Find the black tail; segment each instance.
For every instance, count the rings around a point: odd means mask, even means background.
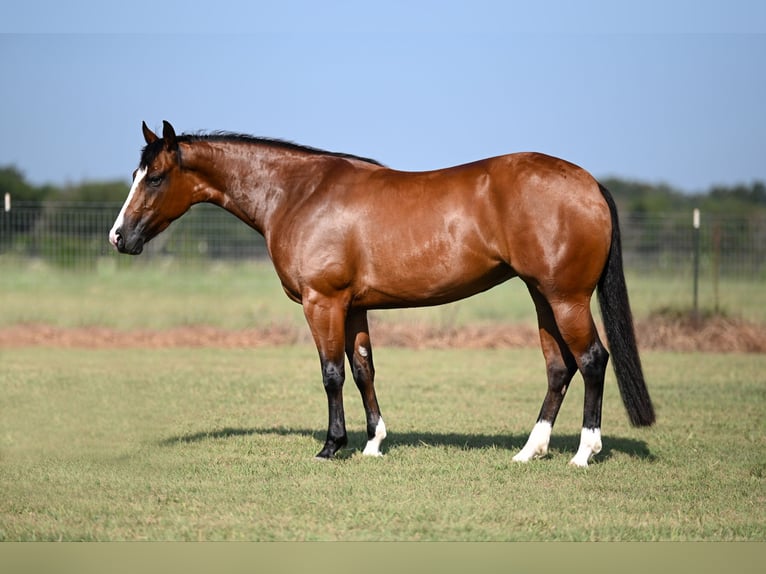
[[[607,189],[600,185],[601,191],[609,207],[612,221],[612,233],[610,253],[598,285],[598,298],[620,393],[631,422],[635,426],[649,426],[655,422],[655,412],[646,385],[638,352],[633,322],[624,275],[622,260],[621,240],[617,210],[613,198]]]

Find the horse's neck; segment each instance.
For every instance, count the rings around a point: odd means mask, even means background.
[[[247,144],[223,144],[197,153],[194,159],[197,169],[204,174],[210,188],[207,200],[227,210],[264,235],[269,231],[273,217],[286,205],[298,201],[306,189],[311,168],[306,169],[306,164],[311,158],[269,147]]]

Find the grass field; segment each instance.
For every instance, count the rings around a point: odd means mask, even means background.
[[[544,390],[542,361],[537,350],[467,351],[419,351],[381,348],[377,356],[379,395],[389,431],[382,459],[370,459],[359,454],[364,441],[362,408],[353,384],[347,385],[346,405],[351,445],[339,459],[325,464],[312,459],[322,444],[326,414],[315,352],[307,346],[253,350],[75,350],[28,348],[3,351],[0,383],[0,540],[766,540],[766,451],[766,356],[647,353],[643,358],[660,421],[649,431],[629,427],[610,373],[604,411],[604,450],[587,470],[567,466],[578,443],[582,384],[575,384],[557,422],[550,457],[523,466],[510,461],[534,421]]]
[[[124,330],[206,325],[230,330],[288,324],[307,334],[304,345],[253,349],[76,349],[29,347],[0,349],[0,540],[766,540],[766,355],[643,352],[643,360],[660,421],[654,429],[636,430],[628,425],[610,369],[604,408],[604,450],[586,471],[566,466],[579,442],[582,384],[573,385],[558,421],[548,458],[522,466],[510,460],[526,440],[544,395],[544,368],[540,350],[414,350],[377,347],[378,393],[389,432],[382,460],[360,456],[365,439],[361,402],[352,382],[346,385],[346,408],[351,444],[338,460],[323,464],[312,459],[325,438],[326,406],[317,360],[300,307],[285,298],[269,263],[194,268],[155,264],[124,269],[107,260],[93,273],[66,272],[42,265],[0,265],[0,328],[31,323],[68,327],[101,326]],[[378,320],[450,327],[486,322],[534,324],[534,309],[521,281],[513,281],[478,297],[443,308],[380,312]],[[634,312],[640,319],[658,308],[689,308],[690,283],[647,277],[628,277]],[[720,305],[731,314],[766,322],[766,297],[760,284],[728,281],[721,285]],[[710,286],[701,286],[702,306],[712,306]]]
[[[104,326],[120,329],[151,329],[195,325],[206,325],[230,329],[266,327],[275,323],[295,325],[305,330],[305,321],[300,307],[287,299],[269,262],[234,265],[216,265],[199,268],[169,264],[136,265],[129,269],[118,267],[113,259],[106,259],[96,272],[63,271],[46,265],[13,265],[0,261],[0,327],[24,323],[42,323],[62,327]],[[375,313],[379,320],[449,327],[458,327],[472,322],[536,324],[534,308],[525,286],[520,280],[514,279],[487,292],[454,304],[432,308],[382,311]],[[690,309],[692,304],[692,278],[671,278],[635,275],[627,278],[634,315],[640,319],[659,309]],[[766,323],[766,289],[757,281],[722,280],[719,288],[718,307],[733,316]],[[703,310],[714,308],[716,301],[710,281],[700,283],[700,305]]]

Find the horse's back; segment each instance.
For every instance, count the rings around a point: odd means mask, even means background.
[[[385,192],[380,195],[390,199],[387,224],[396,229],[403,226],[422,230],[430,236],[442,229],[450,229],[471,247],[495,260],[502,260],[523,274],[526,260],[538,260],[541,255],[553,265],[556,258],[554,252],[569,244],[580,243],[599,259],[608,252],[611,236],[611,215],[598,183],[590,173],[571,162],[536,152],[523,152],[494,157],[446,169],[412,174],[397,174],[395,188],[402,191],[391,197]],[[421,247],[429,242],[424,238],[416,243]]]

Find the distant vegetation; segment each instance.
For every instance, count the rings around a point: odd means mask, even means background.
[[[0,195],[10,193],[14,202],[19,201],[29,201],[38,202],[42,201],[101,202],[124,201],[129,190],[129,186],[127,182],[119,180],[109,181],[93,181],[61,186],[47,184],[40,186],[36,186],[28,182],[24,174],[17,168],[13,166],[0,167]]]
[[[707,213],[738,215],[766,214],[766,184],[760,180],[747,184],[739,184],[732,186],[713,186],[704,194],[690,194],[664,184],[654,184],[617,178],[607,178],[600,181],[613,193],[622,212],[634,215],[648,215],[661,213],[688,212],[697,207]]]
[[[706,193],[690,194],[667,185],[610,177],[601,181],[612,192],[623,213],[635,215],[647,215],[680,211],[689,212],[692,208],[697,207],[708,213],[725,213],[729,215],[766,215],[766,183],[759,181],[728,186],[712,186]],[[36,186],[28,182],[24,174],[14,166],[0,167],[0,195],[10,193],[14,201],[100,202],[123,201],[129,190],[128,182],[120,180],[106,181],[90,181],[77,184]]]

